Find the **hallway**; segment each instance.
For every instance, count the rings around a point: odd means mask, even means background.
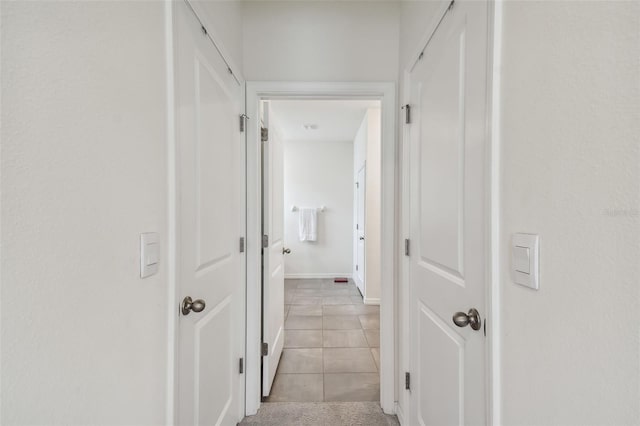
[[[328,279],[312,279],[296,280],[285,280],[285,342],[282,356],[268,402],[359,401],[379,401],[379,306],[365,305],[354,283],[336,283]]]
[[[285,284],[285,339],[284,348],[270,397],[263,403],[256,416],[245,417],[241,425],[345,425],[394,426],[399,424],[396,416],[384,414],[379,404],[380,395],[379,374],[379,306],[363,304],[362,297],[352,280],[347,283],[334,283],[332,279],[286,279]]]
[[[0,292],[0,425],[315,425],[568,425],[638,425],[640,414],[640,1],[311,0],[299,1],[253,0],[57,1],[0,1]],[[329,114],[352,128],[344,134]],[[336,276],[349,278],[344,285],[332,282]]]

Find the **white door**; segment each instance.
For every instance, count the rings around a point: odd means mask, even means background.
[[[243,378],[239,371],[239,359],[244,357],[245,323],[245,295],[244,254],[240,253],[239,238],[244,235],[245,200],[244,139],[239,131],[239,116],[242,112],[242,89],[232,76],[192,13],[183,2],[175,2],[175,63],[177,162],[177,277],[179,301],[191,297],[194,303],[180,305],[178,339],[178,420],[180,425],[234,425],[243,418],[244,390]]]
[[[262,396],[268,396],[273,382],[284,345],[284,199],[284,159],[283,144],[280,136],[274,126],[269,126],[269,103],[265,101],[262,105],[262,127],[268,130],[268,140],[262,142],[263,164],[263,232],[265,244],[263,244],[263,306],[262,321],[263,345],[267,344],[267,354],[263,355]]]
[[[363,297],[365,293],[365,213],[366,167],[365,165],[359,170],[356,185],[357,198],[356,203],[356,239],[357,254],[356,257],[356,284]]]
[[[471,324],[463,327],[455,325],[452,318],[457,311],[460,326],[471,308],[476,308],[483,320],[485,316],[486,255],[485,216],[486,209],[485,184],[486,180],[485,159],[488,143],[486,136],[487,3],[483,1],[456,2],[445,16],[423,54],[410,74],[411,138],[410,212],[411,218],[410,236],[411,328],[411,425],[473,425],[485,423],[485,338],[481,322],[478,330],[472,329]]]

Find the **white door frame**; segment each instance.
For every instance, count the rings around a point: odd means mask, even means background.
[[[487,248],[486,307],[486,330],[487,334],[486,357],[486,388],[487,425],[501,424],[501,379],[500,328],[501,324],[500,307],[500,237],[500,104],[500,76],[502,28],[502,1],[488,1],[487,80],[487,113],[486,132],[487,148],[485,158],[485,165],[488,172],[485,181],[486,194],[485,203],[486,207],[485,242]],[[408,238],[410,226],[409,217],[410,202],[408,191],[410,182],[409,153],[409,130],[407,126],[402,130],[401,175],[402,201],[400,219],[401,238]],[[404,84],[403,97],[403,106],[410,98],[410,73],[419,56],[437,29],[442,16],[447,13],[451,2],[447,0],[442,0],[440,10],[428,24],[424,33],[409,60],[404,66],[403,80]],[[399,308],[399,332],[401,339],[399,366],[400,371],[408,371],[410,350],[409,319],[408,309]],[[409,273],[409,258],[404,256],[399,265],[401,277],[399,285],[403,296],[398,302],[398,307],[407,307],[409,302],[408,295],[410,290]],[[398,407],[398,416],[401,424],[406,424],[406,417],[411,411],[409,398],[402,398],[406,403],[404,407]]]
[[[261,243],[261,200],[260,196],[261,180],[260,148],[258,143],[259,125],[258,102],[264,99],[380,99],[382,108],[382,158],[381,162],[382,180],[381,195],[382,200],[381,247],[381,291],[380,324],[380,403],[385,413],[395,414],[395,298],[395,223],[396,124],[397,108],[395,83],[329,82],[246,82],[246,113],[249,118],[247,128],[247,295],[246,390],[246,415],[255,415],[261,403],[260,374],[260,357]]]

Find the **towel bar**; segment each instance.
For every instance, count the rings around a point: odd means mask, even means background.
[[[292,205],[291,207],[291,211],[294,212],[299,210],[299,207],[295,205]],[[324,212],[326,208],[327,207],[323,205],[317,208],[317,210],[321,212]]]

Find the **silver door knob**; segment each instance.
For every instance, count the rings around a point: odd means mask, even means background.
[[[364,240],[365,238],[366,237],[363,236],[359,237],[359,240]]]
[[[203,311],[206,305],[205,301],[201,299],[193,300],[190,296],[186,296],[183,300],[181,308],[182,315],[188,315],[192,311],[197,313]]]
[[[289,254],[291,253],[291,249],[287,248],[283,248],[282,251],[283,255],[285,254]]]
[[[454,314],[452,319],[455,325],[459,327],[465,327],[469,324],[473,330],[480,330],[482,321],[479,312],[473,308],[468,311],[467,315],[463,312],[457,312]]]

